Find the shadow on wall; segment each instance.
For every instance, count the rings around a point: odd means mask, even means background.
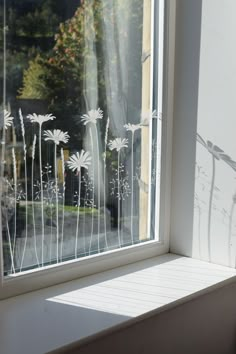
[[[236,162],[219,147],[210,141],[204,140],[200,134],[197,134],[197,141],[199,144],[197,148],[195,185],[194,212],[193,254],[201,259],[212,262],[219,261],[218,257],[224,260],[219,262],[235,268],[235,245],[236,227],[234,215],[234,211],[236,202]]]

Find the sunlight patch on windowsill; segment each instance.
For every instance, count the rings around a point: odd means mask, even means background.
[[[125,316],[132,318],[139,316],[176,301],[194,294],[199,291],[210,287],[236,275],[236,271],[229,268],[184,257],[167,254],[156,259],[156,263],[152,264],[152,260],[146,260],[146,268],[139,267],[134,265],[127,267],[127,272],[120,274],[115,270],[111,271],[107,279],[97,277],[96,281],[85,284],[86,280],[80,288],[66,293],[60,294],[46,300],[54,302],[102,312]]]

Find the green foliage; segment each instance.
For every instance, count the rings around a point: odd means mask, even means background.
[[[98,105],[102,107],[105,115],[107,106],[111,97],[122,98],[124,85],[122,75],[118,72],[116,76],[117,80],[112,87],[112,91],[108,97],[107,93],[106,80],[108,66],[110,73],[120,71],[120,65],[126,65],[132,77],[129,81],[136,87],[140,87],[140,77],[141,67],[142,31],[136,31],[142,25],[142,10],[143,0],[117,0],[113,3],[109,0],[98,1],[84,0],[78,8],[72,18],[60,24],[59,29],[55,36],[55,45],[51,55],[43,61],[37,58],[30,62],[29,68],[24,73],[23,87],[20,92],[20,98],[46,98],[50,104],[49,110],[58,116],[77,115],[84,111],[96,107],[87,107],[86,97],[90,97],[95,93],[98,97]],[[127,31],[140,32],[135,35],[137,39],[137,49],[129,53],[128,46],[132,38]],[[123,45],[122,41],[116,42],[116,36],[123,38],[127,48],[120,49],[118,45]],[[110,34],[110,30],[113,34],[114,38]],[[106,33],[103,32],[106,27]]]
[[[45,79],[47,75],[47,68],[46,68],[44,60],[38,55],[35,59],[29,62],[29,66],[27,70],[24,71],[23,84],[23,88],[19,90],[19,98],[28,99],[47,99],[48,94],[47,92],[47,88],[45,85]]]
[[[54,0],[45,0],[38,5],[33,12],[28,10],[25,14],[19,14],[15,8],[11,7],[9,8],[8,21],[9,34],[22,37],[49,37],[53,36],[59,24],[60,20],[58,16],[54,11]]]
[[[77,10],[72,18],[64,23],[60,24],[59,32],[55,36],[56,42],[54,49],[54,54],[50,60],[62,70],[66,73],[66,77],[70,78],[71,87],[78,87],[78,94],[83,97],[89,96],[93,90],[98,91],[100,104],[103,108],[106,106],[106,89],[105,85],[106,79],[105,67],[109,67],[110,72],[116,72],[119,68],[120,62],[126,60],[125,56],[130,56],[132,53],[122,53],[117,47],[116,38],[110,37],[112,35],[122,38],[129,44],[129,40],[127,30],[127,25],[131,28],[139,29],[142,22],[142,0],[131,0],[129,1],[117,0],[114,3],[109,0],[100,1],[84,0],[82,4]],[[119,82],[115,82],[113,95],[121,96],[122,77],[118,75]],[[132,62],[132,66],[135,67],[135,61],[140,63],[140,57],[135,52]],[[141,47],[142,35],[138,39]],[[94,64],[89,66],[89,70],[87,69],[87,63]],[[96,61],[92,61],[96,55]],[[106,28],[106,32],[104,34],[104,28]],[[97,80],[97,88],[95,86]]]

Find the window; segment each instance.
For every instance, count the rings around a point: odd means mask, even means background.
[[[1,129],[1,208],[2,228],[1,249],[3,278],[7,286],[48,273],[53,276],[65,267],[77,267],[73,277],[83,265],[87,267],[100,259],[119,257],[118,264],[122,263],[122,257],[142,252],[145,248],[156,254],[155,247],[161,244],[159,236],[159,202],[161,135],[161,119],[160,110],[162,98],[162,74],[158,69],[162,66],[163,26],[163,1],[139,0],[122,1],[96,0],[73,1],[69,5],[66,0],[54,1],[45,0],[17,2],[13,0],[3,1],[0,9],[3,28],[1,36],[2,55],[0,59],[3,69],[1,77],[2,98]],[[160,54],[158,62],[156,53],[158,49]]]

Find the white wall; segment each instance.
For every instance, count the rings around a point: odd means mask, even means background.
[[[236,207],[234,212],[233,196],[236,191],[236,172],[220,156],[220,160],[214,159],[215,169],[213,174],[213,155],[209,150],[196,140],[196,132],[205,140],[205,144],[209,141],[216,145],[216,152],[220,151],[218,147],[232,159],[236,161],[236,101],[235,97],[236,79],[236,23],[235,19],[236,7],[236,0],[205,0],[201,1],[187,0],[178,0],[177,5],[176,49],[176,63],[174,123],[173,188],[171,234],[171,251],[205,260],[226,265],[235,266],[236,232]]]

